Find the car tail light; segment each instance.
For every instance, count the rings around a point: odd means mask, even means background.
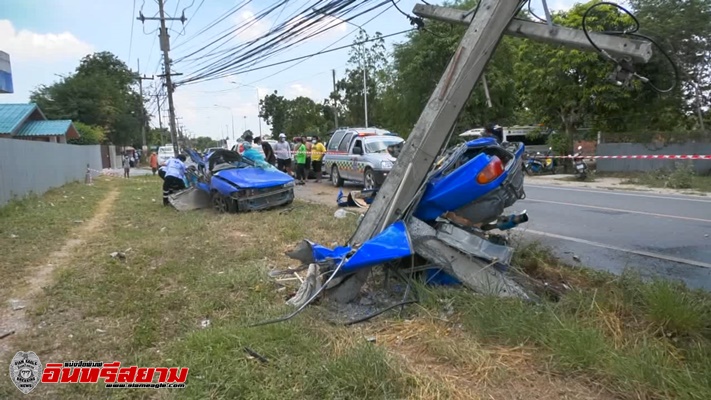
[[[504,168],[502,161],[496,156],[492,156],[490,163],[478,174],[476,179],[478,184],[487,184],[491,182],[503,174]]]

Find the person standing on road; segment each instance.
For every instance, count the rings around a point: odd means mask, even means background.
[[[289,144],[286,140],[286,136],[283,132],[279,136],[279,141],[274,148],[278,166],[278,169],[286,173],[291,174],[291,160],[292,154],[291,149]]]
[[[131,161],[128,154],[125,154],[122,160],[122,164],[124,171],[124,175],[123,177],[128,179],[130,174]]]
[[[186,159],[185,155],[181,154],[177,158],[173,158],[168,161],[165,168],[165,176],[163,184],[163,205],[165,206],[169,205],[169,195],[179,190],[185,189],[185,174],[186,168],[184,163]]]
[[[302,137],[302,141],[306,146],[307,151],[307,155],[305,167],[305,179],[308,180],[312,166],[312,142],[308,140],[307,139],[306,137]]]
[[[296,146],[296,179],[300,181],[298,183],[302,185],[306,183],[306,173],[307,151],[307,147],[305,143],[305,139],[303,136],[299,141]]]
[[[261,146],[264,156],[266,162],[274,166],[276,165],[276,157],[274,151],[271,146],[269,142],[262,141],[261,137],[256,137],[253,144]]]
[[[323,158],[326,152],[325,147],[318,136],[313,137],[313,143],[311,152],[312,162],[312,167],[314,172],[316,176],[316,182],[319,183],[321,182],[322,174]]]
[[[152,152],[149,160],[150,166],[154,175],[155,175],[158,169],[158,161],[157,156],[155,152]]]

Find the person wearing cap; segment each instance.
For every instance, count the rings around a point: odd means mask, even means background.
[[[273,147],[276,155],[278,169],[286,173],[291,173],[291,160],[292,154],[291,149],[289,144],[286,140],[286,136],[283,132],[279,136],[279,142]]]
[[[172,158],[166,163],[164,180],[163,185],[163,205],[165,206],[169,205],[169,196],[175,192],[180,190],[185,189],[185,176],[186,168],[184,163],[186,159],[185,155],[181,154],[176,158]]]

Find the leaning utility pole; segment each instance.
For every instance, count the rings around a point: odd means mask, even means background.
[[[177,20],[184,24],[186,20],[184,13],[180,18],[165,17],[164,6],[164,0],[157,0],[159,7],[159,18],[151,17],[147,19],[140,11],[138,19],[143,23],[147,20],[159,20],[161,25],[159,37],[160,41],[160,46],[163,53],[163,57],[168,100],[169,106],[169,120],[174,153],[176,157],[180,154],[178,145],[174,103],[173,97],[174,87],[171,77],[178,74],[171,74],[170,67],[171,61],[169,55],[170,48],[169,35],[166,26],[166,21],[172,21]]]
[[[141,100],[141,126],[142,146],[142,150],[144,153],[147,152],[147,147],[145,127],[145,112],[142,81],[147,80],[153,80],[154,76],[148,77],[144,74],[143,78],[140,74],[140,60],[137,60],[137,64],[138,72],[136,78],[139,82],[139,92]]]
[[[582,31],[578,30],[514,19],[521,2],[509,0],[480,0],[479,4],[470,11],[430,5],[417,4],[412,12],[417,16],[454,24],[469,25],[446,69],[403,147],[392,170],[388,175],[349,242],[350,245],[359,245],[376,235],[393,222],[404,217],[410,207],[417,203],[425,188],[424,184],[435,160],[445,146],[458,117],[503,35],[506,34],[591,51],[596,50]],[[652,43],[644,41],[597,33],[589,33],[597,45],[606,54],[621,55],[643,63],[650,60],[652,53]],[[370,272],[364,269],[339,281],[329,294],[335,301],[348,302],[357,297]]]

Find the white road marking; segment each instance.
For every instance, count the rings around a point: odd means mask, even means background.
[[[524,187],[529,187],[558,190],[582,192],[610,194],[620,196],[640,197],[660,199],[671,200],[676,200],[697,202],[706,203],[711,203],[711,200],[699,198],[692,198],[695,197],[701,197],[694,195],[685,195],[681,194],[676,197],[657,195],[638,194],[630,193],[621,193],[615,190],[603,189],[589,189],[567,188],[555,186],[545,185],[525,184]]]
[[[666,218],[686,220],[698,222],[711,223],[711,220],[707,219],[671,215],[629,210],[606,207],[572,203],[561,202],[548,200],[541,200],[533,199],[526,197],[522,202],[529,201],[543,203],[572,206],[576,207],[598,209],[602,210],[620,212],[644,215]]]
[[[513,228],[517,231],[524,233],[529,233],[541,236],[549,237],[557,239],[570,241],[591,246],[633,254],[653,258],[684,264],[692,265],[711,269],[711,263],[708,263],[665,255],[657,253],[623,248],[619,247],[572,237],[560,235],[522,228]]]

